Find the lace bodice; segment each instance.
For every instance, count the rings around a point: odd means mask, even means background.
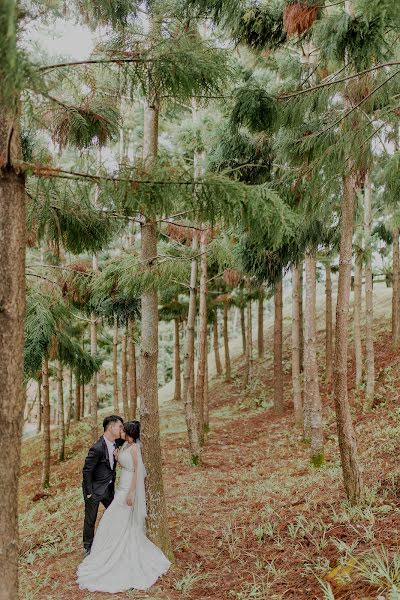
[[[133,459],[132,454],[132,446],[130,445],[124,445],[120,450],[118,456],[118,461],[122,468],[132,472],[134,471]]]

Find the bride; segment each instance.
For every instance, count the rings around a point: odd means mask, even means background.
[[[125,442],[117,455],[117,459],[122,468],[120,482],[113,501],[104,514],[98,526],[90,553],[79,566],[77,571],[79,587],[93,592],[97,591],[115,593],[133,589],[145,590],[152,586],[159,577],[167,572],[171,563],[159,548],[145,536],[146,505],[144,483],[146,471],[142,460],[140,442],[140,424],[137,420],[124,423]]]

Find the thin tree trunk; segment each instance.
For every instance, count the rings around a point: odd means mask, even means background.
[[[125,330],[122,337],[121,358],[121,391],[123,407],[124,420],[129,421],[129,413],[128,390],[128,383],[127,379],[128,375],[127,362],[127,350],[128,346],[127,341],[127,331]]]
[[[365,273],[365,292],[366,314],[365,339],[366,347],[366,392],[365,401],[367,408],[371,408],[373,404],[375,383],[374,345],[373,324],[373,285],[372,262],[371,238],[372,218],[372,187],[369,173],[367,173],[365,178],[364,195],[364,226],[366,254]]]
[[[260,289],[260,294],[258,302],[258,340],[257,338],[258,346],[258,355],[261,359],[264,355],[264,330],[263,326],[264,320],[264,290],[262,286]]]
[[[210,428],[209,421],[209,392],[208,369],[208,343],[206,346],[205,363],[204,386],[204,433],[208,433]]]
[[[62,364],[59,359],[57,362],[57,392],[58,400],[59,430],[59,438],[58,457],[61,462],[65,459],[65,422],[64,405],[63,382],[63,369]]]
[[[115,318],[114,328],[113,343],[113,365],[112,369],[113,377],[113,409],[116,415],[119,413],[119,398],[118,375],[118,325],[117,318]]]
[[[82,383],[81,388],[81,395],[80,393],[81,401],[81,418],[84,418],[85,416],[85,408],[86,410],[85,403],[85,385],[86,384]]]
[[[150,538],[171,560],[173,556],[167,521],[167,513],[163,479],[159,420],[158,397],[158,377],[157,373],[158,359],[158,292],[153,290],[143,292],[141,299],[142,316],[141,321],[141,351],[140,386],[141,400],[140,405],[141,435],[143,446],[143,456],[148,474],[146,478],[147,522],[147,531]],[[150,171],[154,164],[157,156],[158,140],[158,112],[157,99],[153,97],[153,103],[145,102],[144,116],[143,156],[145,168]],[[144,271],[150,274],[154,267],[154,259],[157,255],[157,226],[155,222],[147,218],[141,227],[141,259]]]
[[[240,306],[240,311],[241,327],[242,339],[243,355],[245,355],[247,350],[246,334],[245,313],[245,308],[244,306]]]
[[[198,364],[195,395],[196,397],[195,402],[199,415],[199,432],[201,445],[204,445],[204,396],[205,374],[205,368],[207,341],[207,323],[208,319],[207,306],[207,255],[208,231],[203,223],[200,238],[200,276],[199,299],[199,313],[198,336]]]
[[[50,446],[51,442],[50,437],[50,401],[49,378],[49,368],[48,359],[47,355],[43,358],[42,365],[43,397],[43,451],[41,484],[43,489],[48,488],[50,480]]]
[[[361,258],[356,255],[355,262],[354,291],[354,305],[353,310],[354,332],[355,362],[355,383],[358,388],[362,384],[363,376],[363,361],[362,352],[361,329],[362,292],[362,267]]]
[[[392,344],[394,348],[398,348],[400,344],[400,321],[399,317],[400,301],[400,267],[399,244],[399,228],[395,227],[393,231],[393,272],[392,295]]]
[[[223,326],[224,349],[225,353],[225,382],[231,382],[231,367],[229,346],[228,325],[228,320],[229,304],[227,300],[224,300]]]
[[[303,372],[304,358],[304,324],[303,301],[303,261],[299,265],[300,284],[299,287],[299,309],[300,321],[299,325],[300,337],[300,368]]]
[[[347,371],[348,349],[348,324],[350,289],[351,271],[353,225],[354,215],[354,202],[357,186],[357,180],[354,165],[347,165],[348,173],[344,176],[341,209],[342,216],[341,229],[338,289],[336,316],[333,385],[336,416],[337,420],[338,436],[344,482],[347,496],[351,503],[356,503],[363,497],[363,484],[358,457],[356,440],[349,406],[347,388],[348,382]]]
[[[332,302],[332,292],[331,269],[331,262],[328,258],[325,265],[325,272],[326,276],[325,285],[325,350],[326,376],[326,384],[331,386],[332,380],[333,368],[333,364],[332,360],[333,356],[333,328],[332,317],[333,313]]]
[[[97,373],[94,373],[90,385],[90,414],[91,436],[92,441],[95,442],[98,437],[98,409],[97,386]],[[90,345],[91,355],[94,356],[97,354],[97,322],[95,314],[92,312],[90,323]],[[93,255],[93,270],[98,271],[98,265],[97,256]]]
[[[282,352],[282,330],[283,310],[282,287],[282,278],[275,286],[274,303],[275,307],[274,314],[274,410],[279,414],[283,413],[283,375]]]
[[[220,376],[222,373],[222,366],[219,349],[218,323],[218,313],[219,312],[215,311],[215,317],[213,321],[213,342],[215,361],[217,375]]]
[[[293,396],[294,418],[296,426],[301,427],[303,422],[302,396],[300,370],[300,283],[300,275],[298,266],[294,266],[292,270],[292,376]]]
[[[72,367],[69,371],[69,381],[68,404],[66,421],[65,432],[66,436],[70,435],[69,434],[70,428],[70,424],[72,419],[73,397],[73,372]]]
[[[195,465],[199,464],[201,451],[200,448],[200,433],[199,429],[200,423],[199,418],[198,407],[195,401],[194,388],[194,368],[195,334],[196,304],[197,272],[198,269],[196,257],[191,263],[190,289],[188,315],[186,333],[184,363],[184,372],[183,399],[185,410],[185,415],[189,441],[189,449],[192,463]],[[197,236],[194,229],[193,231],[192,251],[195,251],[198,246]]]
[[[252,331],[252,304],[250,300],[247,304],[247,336],[246,359],[246,364],[244,382],[244,388],[251,384],[253,376],[253,366]]]
[[[135,331],[135,325],[133,319],[128,319],[128,348],[129,352],[128,375],[129,402],[130,420],[136,420],[137,406],[137,381],[136,358]]]
[[[307,254],[305,259],[306,279],[306,301],[305,324],[305,350],[304,373],[304,407],[305,437],[310,440],[311,446],[311,461],[314,466],[320,466],[324,461],[323,427],[322,416],[322,408],[319,389],[318,368],[316,346],[316,260],[315,255]]]
[[[174,321],[174,379],[175,381],[174,398],[175,401],[182,401],[181,378],[181,374],[180,351],[180,322],[177,317]]]
[[[42,380],[41,376],[38,380],[38,418],[37,429],[37,433],[40,433],[42,428]]]
[[[75,405],[74,418],[75,422],[76,422],[80,421],[81,417],[81,392],[80,377],[77,371],[75,379]]]

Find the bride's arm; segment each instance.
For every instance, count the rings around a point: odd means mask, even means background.
[[[138,470],[138,462],[137,449],[136,444],[133,444],[132,451],[133,462],[134,468],[134,474],[127,498],[127,503],[129,506],[133,506],[134,498],[135,491],[136,489]]]

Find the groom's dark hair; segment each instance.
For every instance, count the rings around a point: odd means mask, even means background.
[[[103,420],[103,427],[104,431],[106,431],[110,423],[115,423],[119,420],[122,424],[123,422],[123,421],[122,417],[116,415],[112,415],[107,417]]]

